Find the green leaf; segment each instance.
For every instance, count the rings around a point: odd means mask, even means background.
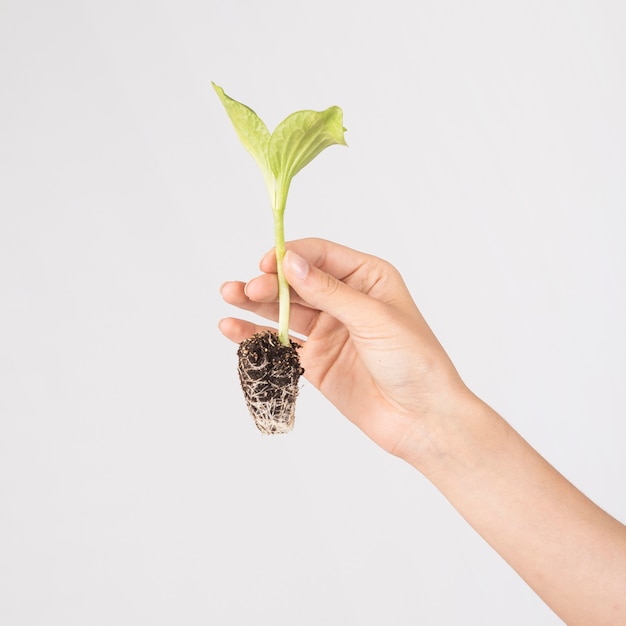
[[[340,107],[333,106],[321,112],[306,110],[297,112],[290,115],[279,124],[272,134],[269,141],[269,162],[273,173],[276,179],[284,181],[287,186],[293,177],[327,147],[337,144],[346,145],[344,135],[345,129],[342,124],[343,113]]]
[[[220,86],[212,84],[225,108],[242,144],[257,162],[261,170],[270,194],[273,192],[274,180],[268,158],[268,146],[270,139],[270,134],[265,124],[252,109],[228,96]]]

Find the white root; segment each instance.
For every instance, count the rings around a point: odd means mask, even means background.
[[[238,371],[241,384],[249,411],[258,429],[265,434],[282,434],[292,430],[295,422],[295,406],[298,393],[298,380],[303,371],[300,366],[295,343],[288,347],[281,345],[275,333],[267,332],[255,335],[241,344],[238,351],[239,359]]]

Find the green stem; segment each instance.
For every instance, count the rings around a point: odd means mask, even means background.
[[[279,291],[279,324],[278,331],[279,341],[286,346],[290,346],[289,333],[290,299],[289,285],[283,273],[283,260],[285,253],[284,220],[284,214],[289,186],[289,182],[279,181],[276,187],[276,200],[273,209],[274,221],[275,248],[277,267],[277,271]]]

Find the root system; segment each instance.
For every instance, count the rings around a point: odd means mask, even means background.
[[[295,406],[298,393],[298,381],[303,372],[297,351],[300,346],[293,341],[289,347],[281,344],[276,333],[268,331],[254,335],[240,344],[238,350],[238,371],[241,385],[249,411],[258,429],[264,434],[275,434],[286,433],[292,430],[295,418]]]

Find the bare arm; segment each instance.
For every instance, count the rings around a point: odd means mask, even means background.
[[[595,505],[563,477],[514,431],[501,417],[469,391],[418,310],[396,269],[380,259],[325,241],[308,239],[290,243],[284,270],[294,293],[292,328],[307,337],[300,354],[307,377],[348,418],[384,449],[410,463],[427,477],[490,545],[502,556],[567,624],[588,626],[626,624],[626,527]],[[222,286],[224,300],[275,321],[277,316],[277,286],[272,253],[261,260],[262,275],[246,284],[235,281]],[[261,328],[249,322],[230,317],[219,324],[223,333],[237,343]]]
[[[498,415],[479,400],[469,401],[453,432],[441,433],[442,449],[425,464],[409,455],[406,459],[425,474],[475,529],[520,575],[531,587],[566,623],[572,625],[607,625],[626,624],[626,527],[598,507],[555,470]]]

